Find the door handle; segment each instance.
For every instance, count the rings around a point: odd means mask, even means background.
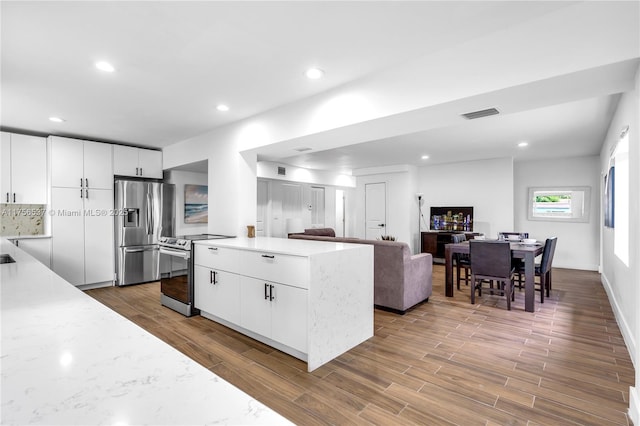
[[[16,200],[16,195],[17,194],[13,193],[13,201],[15,204]]]
[[[83,187],[83,180],[84,179],[80,178],[80,183],[82,189]]]
[[[81,189],[80,192],[80,198],[83,198],[83,189]]]
[[[138,176],[138,167],[136,167],[136,176]]]
[[[88,182],[88,178],[85,178],[85,185],[87,189],[89,186]]]
[[[143,176],[143,170],[144,169],[140,168],[140,176]]]
[[[218,283],[217,278],[217,272],[215,271],[213,271],[213,283],[214,285]]]
[[[89,197],[88,189],[85,189],[85,198],[88,199]]]
[[[270,285],[269,288],[269,300],[272,301],[276,298],[273,295],[274,285]]]
[[[10,199],[10,194],[8,191],[6,194],[6,202],[9,203]]]
[[[214,277],[213,275],[214,271],[210,271],[210,284],[213,284],[214,282]]]
[[[267,300],[268,300],[269,297],[268,292],[268,285],[266,282],[264,285],[264,299]]]

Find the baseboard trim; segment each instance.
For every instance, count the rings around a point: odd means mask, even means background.
[[[636,370],[638,366],[635,365],[636,355],[636,341],[631,329],[624,316],[617,300],[614,295],[611,285],[605,274],[601,274],[601,282],[606,292],[619,328],[633,364]]]
[[[637,392],[635,387],[630,387],[630,399],[629,404],[630,402],[628,414],[630,419],[634,425],[640,424],[640,411],[639,413],[640,405],[640,400]]]

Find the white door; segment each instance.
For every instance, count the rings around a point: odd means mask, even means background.
[[[257,205],[256,228],[256,236],[268,236],[267,224],[268,208],[268,182],[263,180],[257,180]]]
[[[282,184],[282,228],[280,237],[287,237],[287,231],[285,227],[287,219],[298,218],[302,218],[302,186],[297,184]]]
[[[375,240],[386,234],[386,183],[373,183],[371,184],[365,184],[365,217],[366,225],[365,237],[366,239]]]
[[[83,141],[60,137],[53,136],[49,138],[51,142],[50,146],[51,184],[54,187],[80,188],[83,177]]]
[[[11,181],[12,191],[15,195],[15,202],[23,204],[47,204],[47,162],[46,139],[39,137],[25,135],[11,134]]]
[[[114,170],[114,174],[122,176],[139,176],[138,159],[138,149],[134,147],[123,146],[119,145],[113,145]]]
[[[113,208],[113,190],[89,189],[85,191],[84,207],[85,217],[84,223],[85,284],[106,282],[114,280],[115,267],[114,262],[114,244],[113,217],[110,213]]]
[[[271,301],[269,300],[270,288],[269,286],[274,284],[253,278],[242,276],[240,277],[241,297],[241,318],[240,325],[246,329],[266,337],[271,338]]]
[[[112,149],[110,144],[101,143],[88,141],[84,143],[84,171],[85,187],[92,189],[113,189],[114,181],[112,155]]]
[[[153,150],[143,149],[138,149],[138,165],[140,169],[140,175],[144,177],[151,178],[163,179],[162,160],[162,152]]]
[[[321,187],[311,187],[311,228],[323,228],[325,225],[325,188]]]
[[[12,202],[11,172],[11,134],[6,132],[1,132],[0,151],[0,186],[1,194],[0,203],[8,203]]]
[[[81,188],[62,188],[54,187],[51,191],[51,207],[53,215],[51,217],[52,243],[52,270],[73,285],[84,285],[84,251],[83,196]]]
[[[272,339],[302,352],[307,353],[308,349],[307,340],[307,312],[308,314],[307,302],[308,290],[280,284],[274,285],[272,294],[273,298],[272,302],[272,322],[271,327],[272,335]]]
[[[345,199],[344,190],[336,190],[336,226],[335,232],[337,237],[345,237]]]
[[[229,272],[215,270],[198,265],[195,265],[194,297],[195,307],[218,317],[236,324],[239,324],[241,320],[240,315],[241,310],[240,303],[240,276]],[[213,284],[214,278],[213,272],[215,272],[215,282]]]

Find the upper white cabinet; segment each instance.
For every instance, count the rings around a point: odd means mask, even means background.
[[[51,187],[79,188],[88,189],[113,189],[113,174],[111,145],[103,143],[53,136],[49,138],[51,154]]]
[[[2,197],[0,202],[5,203],[34,204],[47,204],[47,147],[46,138],[1,132],[0,152]]]
[[[154,178],[160,179],[163,178],[162,161],[162,152],[153,150],[125,146],[117,145],[113,145],[114,165],[114,175]]]

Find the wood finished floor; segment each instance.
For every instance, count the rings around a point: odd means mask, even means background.
[[[518,291],[511,312],[507,311],[505,298],[485,294],[472,306],[466,286],[452,298],[444,298],[444,267],[434,264],[434,292],[429,301],[402,315],[375,310],[375,336],[312,373],[307,373],[305,363],[199,316],[186,318],[160,305],[159,283],[91,290],[86,292],[295,423],[301,425],[351,424],[408,425],[629,425],[628,411],[629,389],[634,383],[634,369],[599,277],[595,272],[554,269],[553,293],[542,305],[537,298],[535,313],[524,313],[524,293]]]

